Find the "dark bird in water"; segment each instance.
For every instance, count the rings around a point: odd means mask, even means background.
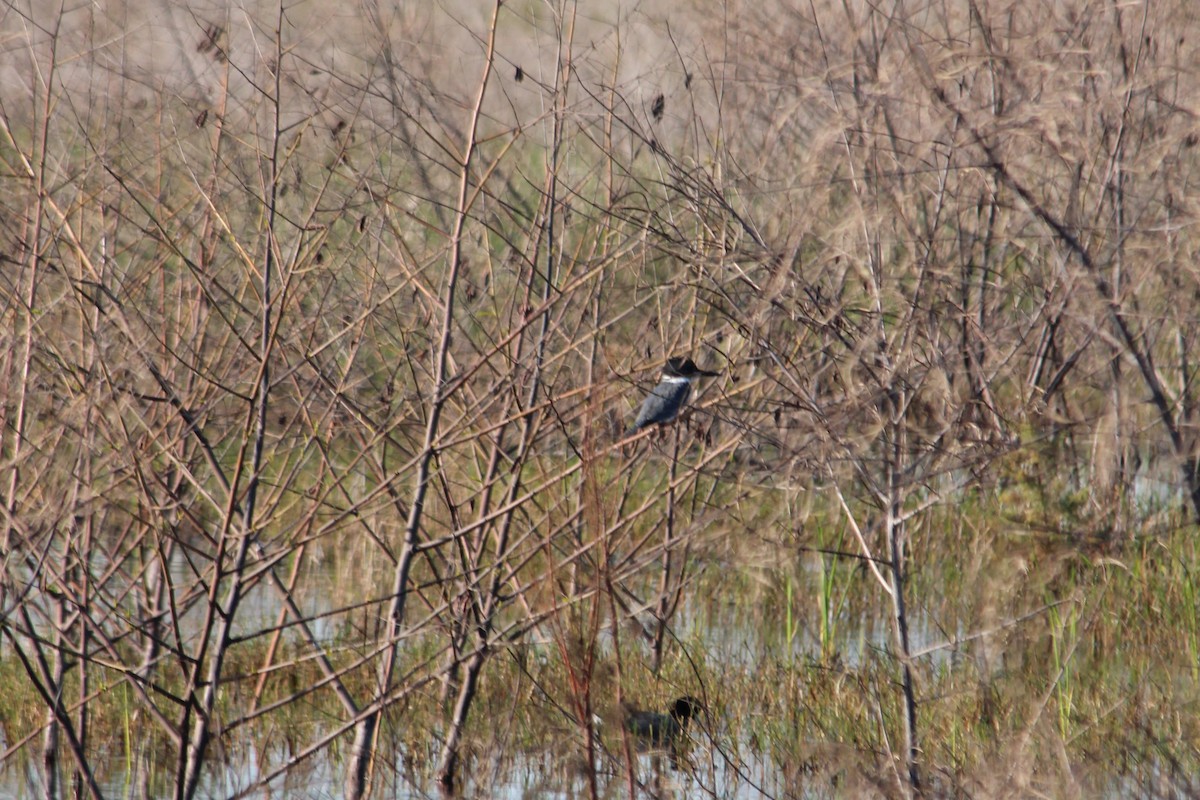
[[[688,401],[692,393],[692,382],[699,376],[715,376],[720,373],[699,369],[690,358],[673,357],[667,360],[661,379],[643,402],[634,423],[626,432],[626,437],[651,424],[665,424],[674,420]]]
[[[665,747],[677,744],[685,734],[689,721],[700,714],[703,709],[702,703],[696,698],[689,696],[677,698],[671,705],[668,713],[628,710],[624,722],[626,729],[638,739],[639,743],[657,748]]]

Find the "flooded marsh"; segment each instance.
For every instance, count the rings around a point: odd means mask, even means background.
[[[1200,390],[1191,356],[1200,331],[1191,167],[1198,167],[1197,22],[1185,3],[914,6],[831,2],[746,4],[448,2],[435,5],[112,1],[60,8],[16,0],[0,16],[8,47],[0,60],[0,795],[22,798],[310,797],[853,798],[1192,797],[1200,790],[1200,602],[1196,537],[1200,514]]]

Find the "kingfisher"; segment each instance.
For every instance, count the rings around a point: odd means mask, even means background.
[[[669,423],[676,418],[692,394],[692,382],[699,376],[715,376],[720,373],[699,369],[691,358],[673,357],[666,362],[661,379],[643,402],[633,425],[627,430],[625,435],[630,436],[648,425]]]

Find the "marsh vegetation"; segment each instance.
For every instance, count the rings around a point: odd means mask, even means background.
[[[1190,359],[1200,328],[1194,169],[1200,170],[1198,23],[1186,3],[628,3],[93,3],[69,7],[7,0],[0,74],[0,793],[29,797],[462,796],[682,797],[1189,797],[1200,789],[1200,673],[1198,365]],[[710,371],[674,425],[624,434],[667,359],[679,355]],[[686,736],[648,753],[625,723],[632,708],[667,710],[676,697],[696,698]]]

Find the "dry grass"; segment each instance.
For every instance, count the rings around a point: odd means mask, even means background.
[[[683,790],[689,795],[1184,796],[1193,790],[1199,639],[1193,534],[1200,507],[1193,341],[1200,332],[1191,179],[1197,160],[1196,25],[1186,5],[936,3],[915,8],[829,3],[730,4],[684,13],[656,4],[600,8],[520,3],[429,6],[104,3],[59,13],[37,2],[11,2],[0,17],[0,183],[0,496],[3,500],[0,654],[12,702],[0,710],[2,760],[46,765],[37,791],[58,795],[60,778],[97,797],[127,779],[144,794],[236,794],[302,780],[351,797],[439,781],[484,794],[495,779],[597,795],[640,793],[646,765],[610,723],[623,703],[661,707],[681,693],[702,696],[709,710]],[[614,441],[666,357],[682,352],[714,370],[685,425],[621,446]]]

